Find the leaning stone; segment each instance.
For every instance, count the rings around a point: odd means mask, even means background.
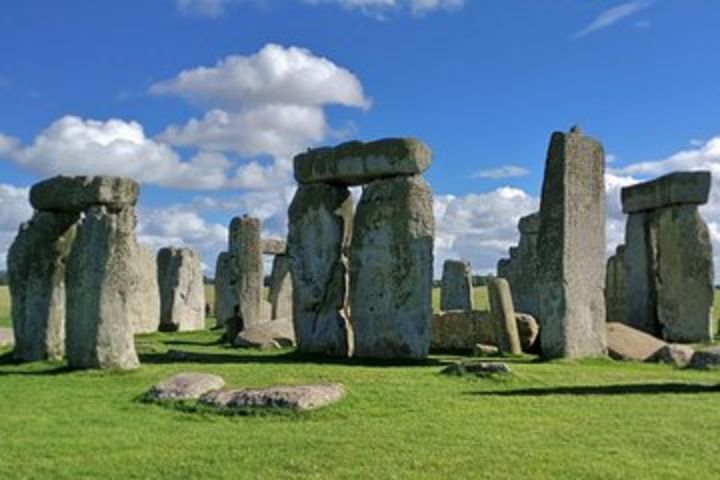
[[[648,362],[664,363],[676,366],[680,368],[686,367],[690,362],[695,352],[695,351],[690,345],[674,344],[669,344],[664,346],[647,359]]]
[[[201,373],[185,372],[173,376],[156,385],[152,386],[146,394],[145,398],[151,401],[168,401],[189,400],[196,399],[210,392],[222,389],[225,384],[223,378],[217,375]]]
[[[620,360],[627,360],[646,361],[650,358],[659,350],[667,345],[665,342],[652,336],[628,326],[620,323],[607,323],[607,337],[608,353],[613,359]]]
[[[517,355],[522,353],[518,332],[516,318],[509,285],[506,279],[499,278],[492,278],[488,283],[488,295],[490,306],[491,317],[493,321],[496,343],[501,352]]]
[[[473,356],[496,356],[500,353],[498,348],[494,345],[480,344],[476,344],[473,349]]]
[[[720,346],[715,346],[705,349],[696,351],[693,355],[688,368],[697,369],[707,369],[720,367]]]
[[[554,132],[549,147],[542,191],[540,216],[541,222],[538,238],[538,290],[540,301],[541,343],[544,358],[568,357],[573,358],[604,355],[606,351],[605,336],[605,305],[604,294],[605,272],[605,194],[604,181],[605,157],[601,143],[574,130],[569,133]]]
[[[204,404],[214,407],[224,409],[284,408],[300,411],[312,410],[335,403],[342,399],[345,394],[344,386],[338,384],[318,384],[314,385],[280,386],[261,388],[246,388],[215,392],[204,395],[200,400]]]
[[[539,335],[539,325],[536,319],[532,316],[528,314],[515,312],[515,316],[520,343],[523,351],[529,351],[535,344]]]
[[[445,311],[450,310],[473,310],[473,304],[472,275],[470,262],[462,260],[445,260],[443,267],[441,290],[441,310]]]
[[[621,191],[623,213],[632,213],[656,209],[674,205],[701,205],[707,203],[712,181],[710,171],[695,171],[693,172],[675,172],[660,177],[654,180],[625,187]]]
[[[273,260],[272,268],[270,277],[269,298],[271,306],[271,311],[270,318],[274,320],[284,318],[292,321],[292,298],[293,294],[292,281],[290,269],[290,261],[288,255],[276,255]]]
[[[607,322],[614,322],[627,323],[626,296],[625,267],[624,263],[625,249],[625,245],[619,245],[616,249],[615,254],[608,259],[606,266],[606,285],[605,292],[606,314]]]
[[[419,174],[425,171],[431,164],[432,154],[428,147],[418,140],[389,138],[367,143],[356,141],[345,143],[333,148],[326,147],[311,150],[295,157],[294,162],[295,179],[301,184],[321,182],[331,184],[351,186],[365,184],[379,179],[401,175],[405,176]]]
[[[133,282],[135,275],[130,259],[135,258],[137,243],[135,236],[136,221],[134,208],[128,207],[114,213],[103,206],[94,206],[88,210],[79,226],[68,260],[66,276],[67,290],[67,330],[66,343],[68,366],[78,368],[97,368],[130,369],[138,367],[139,363],[134,346],[133,329],[129,303],[132,299]]]
[[[420,175],[376,181],[365,187],[355,214],[350,264],[351,280],[350,302],[355,339],[355,355],[364,358],[421,359],[427,356],[430,344],[432,311],[431,304],[432,291],[434,231],[433,198],[430,187]]]
[[[284,240],[267,238],[266,239],[262,239],[261,244],[262,253],[266,255],[284,255],[287,250],[287,245]]]
[[[351,234],[352,214],[352,198],[347,188],[319,184],[299,186],[289,208],[288,255],[290,259],[293,281],[293,318],[299,351],[348,358],[352,353],[352,333],[347,302],[348,280],[347,251]]]
[[[204,284],[200,259],[196,252],[188,248],[176,248],[166,247],[159,250],[157,257],[158,276],[161,295],[160,331],[191,331],[204,329],[205,311]]]
[[[92,206],[105,205],[109,210],[116,211],[136,204],[139,194],[139,186],[137,182],[129,178],[102,176],[77,176],[73,177],[57,176],[35,184],[30,191],[30,203],[37,210],[76,212],[84,211]]]
[[[132,261],[132,265],[136,270],[137,277],[133,283],[132,298],[129,303],[129,311],[134,333],[150,333],[157,332],[160,324],[160,291],[158,281],[156,255],[152,250],[140,245],[136,250],[136,256]]]
[[[512,373],[511,369],[506,363],[498,362],[488,362],[473,360],[467,360],[454,363],[445,368],[441,372],[441,374],[461,376],[469,374],[473,374],[481,377],[490,376],[498,374],[507,374]]]
[[[66,261],[74,240],[78,215],[69,213],[36,212],[30,221],[21,225],[19,231],[8,252],[7,261],[12,318],[15,338],[14,358],[22,361],[59,360],[64,356],[65,347]]]

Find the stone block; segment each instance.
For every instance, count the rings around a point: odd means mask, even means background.
[[[712,182],[711,173],[707,171],[695,171],[693,172],[676,172],[665,175],[651,181],[625,187],[621,191],[621,196],[624,213],[632,213],[676,205],[699,205],[707,203]]]

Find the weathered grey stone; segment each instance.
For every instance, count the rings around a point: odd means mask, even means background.
[[[475,360],[465,360],[451,364],[442,370],[440,374],[463,376],[463,375],[472,374],[482,377],[490,376],[498,374],[508,374],[513,373],[511,369],[506,363],[498,362],[487,362]]]
[[[284,240],[267,238],[262,240],[262,253],[268,255],[282,255],[286,254],[287,249],[287,245]]]
[[[675,172],[660,177],[654,180],[625,187],[621,191],[622,204],[624,213],[632,213],[676,205],[699,205],[704,204],[708,201],[712,178],[710,171],[696,171],[694,172]]]
[[[433,198],[430,186],[419,176],[378,180],[365,187],[355,215],[350,265],[351,281],[350,301],[355,339],[355,356],[368,358],[396,358],[421,359],[427,355],[430,344],[430,336],[434,233]]]
[[[159,250],[157,257],[158,281],[160,288],[161,307],[160,326],[160,331],[191,331],[204,329],[205,311],[205,301],[203,277],[200,259],[196,252],[188,248],[177,248],[167,247]]]
[[[537,240],[540,222],[539,213],[535,212],[520,219],[518,225],[520,236],[519,245],[510,249],[511,258],[499,260],[497,267],[497,273],[498,277],[504,278],[509,282],[514,305],[517,310],[537,317],[540,313],[537,279]]]
[[[495,356],[500,353],[498,347],[493,345],[481,344],[476,344],[473,349],[473,356]]]
[[[521,235],[526,234],[538,234],[540,227],[540,217],[539,212],[534,212],[534,213],[521,217],[518,223],[518,229]]]
[[[289,319],[277,319],[250,326],[239,333],[233,342],[233,346],[244,348],[271,348],[290,347],[295,345],[295,336],[293,326]]]
[[[150,333],[158,331],[160,320],[160,291],[158,281],[156,256],[155,252],[144,246],[138,246],[131,267],[136,269],[136,278],[133,282],[132,297],[129,303],[129,312],[134,333]]]
[[[293,282],[293,318],[299,351],[344,357],[352,355],[352,331],[350,326],[347,300],[348,284],[348,269],[346,253],[351,235],[352,215],[352,199],[348,188],[319,184],[299,186],[289,209],[288,255],[290,259]]]
[[[151,387],[144,397],[151,401],[167,401],[188,400],[197,399],[210,392],[222,389],[225,384],[223,378],[217,375],[203,373],[189,372],[184,372],[175,375]]]
[[[604,179],[605,155],[599,141],[583,136],[577,128],[568,133],[554,132],[549,147],[542,191],[540,215],[541,219],[537,243],[538,251],[538,291],[540,300],[541,342],[544,358],[600,356],[605,354],[605,308],[604,293],[605,271],[605,200]]]
[[[653,257],[648,235],[647,226],[649,215],[647,211],[629,214],[625,232],[625,251],[623,256],[625,288],[626,310],[625,323],[650,335],[661,336],[661,330],[658,323],[655,309],[652,279],[653,263]]]
[[[471,267],[469,261],[459,260],[445,260],[443,267],[441,290],[441,310],[473,310],[472,274]]]
[[[240,348],[250,348],[264,350],[273,350],[282,348],[281,344],[273,338],[260,332],[254,330],[252,329],[239,332],[235,339],[232,342],[233,346]]]
[[[72,177],[58,176],[37,183],[30,189],[30,202],[36,210],[76,212],[83,211],[94,205],[105,205],[109,210],[116,211],[136,204],[139,194],[139,184],[130,178],[102,176],[78,176]]]
[[[200,400],[204,404],[218,408],[227,409],[281,408],[303,411],[311,410],[326,406],[337,402],[343,398],[345,394],[344,386],[337,384],[318,384],[315,385],[279,386],[263,388],[250,388],[213,392],[203,396]]]
[[[443,312],[433,315],[432,326],[431,349],[436,350],[458,350],[471,351],[478,344],[496,345],[495,334],[492,320],[488,311],[451,311]],[[538,335],[538,327],[537,322],[532,316],[516,313],[517,328],[521,345],[526,350],[534,346]]]
[[[647,359],[648,362],[664,363],[676,366],[680,368],[684,368],[690,363],[695,351],[691,346],[679,344],[669,344],[664,346]]]
[[[689,367],[693,369],[707,369],[720,367],[720,346],[715,346],[696,351],[693,355]]]
[[[230,256],[229,252],[221,252],[218,256],[216,261],[214,287],[214,310],[216,321],[216,327],[221,328],[225,328],[225,322],[233,317],[235,313],[236,298],[235,291],[232,287],[232,280],[230,277]]]
[[[607,324],[607,342],[608,352],[611,357],[617,360],[629,360],[646,361],[661,348],[667,345],[665,342],[641,331],[620,323],[613,322]]]
[[[397,139],[389,138],[366,143],[356,141],[344,143],[333,148],[327,147],[314,149],[295,157],[294,162],[295,179],[301,184],[306,184],[320,182],[348,186],[365,184],[375,180],[402,175],[413,175],[423,173],[432,163],[432,154],[429,148],[420,141],[413,139]]]
[[[516,312],[515,316],[520,343],[523,351],[528,351],[533,348],[539,335],[539,325],[536,319],[532,315]]]
[[[134,347],[133,328],[129,304],[132,299],[133,282],[136,274],[130,259],[135,258],[137,243],[135,235],[136,218],[133,206],[110,212],[105,206],[93,206],[88,209],[80,225],[68,259],[66,275],[67,291],[67,331],[66,342],[68,366],[79,368],[103,368],[130,369],[138,367],[139,363]]]
[[[69,213],[36,212],[30,221],[21,225],[18,234],[8,252],[7,261],[12,316],[15,339],[14,357],[21,361],[58,360],[63,357],[65,349],[65,315],[66,287],[65,282],[66,260],[74,240],[78,215]]]
[[[290,270],[290,258],[286,255],[276,255],[273,260],[272,269],[270,277],[269,298],[271,306],[271,319],[277,319],[286,318],[292,321],[292,298],[293,294],[291,273]]]
[[[624,263],[625,251],[624,245],[619,245],[616,249],[615,254],[608,259],[606,267],[606,286],[605,290],[606,316],[607,322],[613,322],[628,323],[627,316],[626,286],[625,279],[625,267]]]
[[[500,278],[492,278],[488,283],[488,295],[490,306],[490,315],[493,322],[496,344],[501,352],[517,355],[522,353],[518,332],[516,318],[509,285],[506,279]]]

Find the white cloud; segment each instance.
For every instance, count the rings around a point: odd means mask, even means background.
[[[230,2],[230,0],[176,0],[175,2],[177,10],[184,15],[205,17],[212,18],[216,18],[222,16],[225,12],[225,8]]]
[[[439,10],[457,10],[463,8],[465,4],[465,0],[302,0],[304,3],[312,5],[325,4],[336,4],[348,9],[356,9],[368,14],[379,16],[379,18],[384,18],[381,13],[392,11],[408,11],[414,15],[418,16]]]
[[[28,200],[29,188],[21,188],[5,184],[0,184],[0,270],[6,270],[6,260],[7,252],[18,231],[19,225],[24,222],[30,219],[33,212]]]
[[[603,12],[599,15],[587,26],[573,35],[572,38],[580,38],[610,27],[614,25],[622,20],[650,7],[655,3],[655,0],[633,0],[622,3]]]
[[[496,168],[480,170],[472,174],[470,178],[493,179],[502,179],[507,178],[520,177],[528,175],[530,171],[524,167],[512,165],[508,165]]]

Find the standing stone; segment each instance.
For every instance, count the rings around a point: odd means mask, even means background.
[[[231,340],[244,328],[260,323],[265,320],[262,315],[263,270],[261,232],[261,224],[260,219],[245,216],[233,218],[230,225],[229,242],[229,276],[232,293],[231,298],[232,316],[225,320],[226,337]]]
[[[469,262],[461,260],[445,260],[443,268],[441,291],[441,311],[458,310],[472,310],[473,306],[472,277],[471,266]]]
[[[269,299],[271,304],[271,319],[275,319],[292,318],[292,300],[293,292],[290,268],[290,261],[288,255],[276,255],[273,260],[272,269],[270,279]]]
[[[66,343],[68,366],[80,368],[104,368],[131,369],[139,366],[134,344],[132,319],[129,304],[133,296],[133,281],[136,274],[129,259],[135,258],[137,243],[135,235],[136,218],[133,206],[127,206],[118,211],[112,210],[105,206],[92,206],[87,210],[78,230],[67,264],[67,329]]]
[[[158,279],[160,290],[161,305],[160,326],[160,331],[191,331],[204,329],[205,305],[203,275],[199,256],[192,249],[167,247],[160,250],[157,257]]]
[[[17,236],[9,250],[7,259],[9,283],[12,305],[12,316],[15,339],[14,357],[21,361],[58,360],[63,357],[65,349],[65,264],[75,236],[75,225],[80,216],[72,213],[37,212],[29,222],[22,224]]]
[[[606,316],[607,322],[616,322],[627,323],[626,300],[625,265],[624,266],[625,249],[625,245],[619,245],[616,249],[616,253],[608,259],[606,269],[606,288],[605,292],[606,306]]]
[[[488,286],[488,294],[490,305],[490,310],[494,328],[496,343],[500,352],[518,355],[522,353],[513,303],[509,285],[506,279],[500,278],[494,278],[489,281]]]
[[[540,313],[537,279],[537,243],[540,221],[539,213],[535,212],[520,219],[518,223],[518,228],[520,235],[518,246],[510,249],[511,259],[502,259],[498,262],[497,269],[498,276],[506,279],[509,283],[515,308],[519,311],[538,317]]]
[[[538,268],[542,353],[545,358],[598,356],[606,353],[604,284],[605,280],[605,204],[604,177],[605,157],[602,146],[598,141],[582,135],[578,128],[574,128],[568,133],[554,132],[549,147],[542,191],[538,242]]]
[[[230,276],[230,256],[229,252],[221,252],[218,256],[216,262],[214,286],[214,309],[217,328],[224,328],[227,321],[233,317],[237,302],[234,301],[235,297],[235,293]]]
[[[427,356],[430,340],[434,229],[433,200],[431,188],[420,175],[374,181],[365,188],[355,216],[351,257],[351,291],[350,300],[355,338],[355,356],[369,358],[420,359]]]
[[[136,269],[136,278],[133,283],[132,298],[129,304],[131,320],[133,327],[134,333],[150,333],[157,332],[160,324],[160,291],[158,281],[156,255],[150,248],[138,245],[136,249],[136,255],[132,263],[131,267]]]
[[[343,357],[352,355],[352,332],[349,321],[347,300],[348,280],[347,250],[351,234],[352,210],[352,199],[348,188],[321,184],[300,185],[289,208],[288,254],[293,281],[293,318],[299,351]]]
[[[625,236],[624,271],[626,289],[625,294],[627,311],[624,323],[632,327],[652,335],[661,336],[661,332],[656,315],[653,288],[651,275],[652,269],[652,258],[647,229],[648,217],[647,212],[636,212],[629,215],[626,225]]]

